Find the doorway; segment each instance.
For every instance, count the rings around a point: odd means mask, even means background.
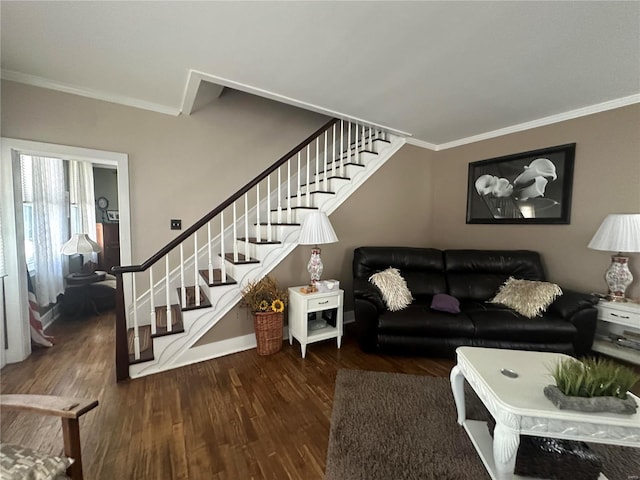
[[[20,154],[28,155],[63,158],[69,160],[88,161],[97,166],[102,165],[117,170],[117,185],[120,257],[123,265],[131,264],[130,201],[129,196],[128,154],[7,138],[2,138],[2,145],[0,167],[1,203],[6,207],[1,210],[2,232],[6,259],[5,300],[4,311],[6,315],[5,321],[0,323],[2,338],[6,338],[6,349],[2,349],[1,365],[22,361],[30,355],[31,349],[27,296],[27,282],[25,265],[24,224],[22,212],[22,188],[20,180]],[[125,302],[130,296],[131,288],[125,283]]]

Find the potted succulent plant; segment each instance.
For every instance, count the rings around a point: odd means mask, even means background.
[[[560,409],[568,409],[589,412],[609,412],[631,414],[636,413],[637,405],[633,397],[627,394],[629,390],[640,378],[633,370],[608,359],[590,357],[579,361],[575,359],[566,359],[559,362],[549,370],[557,385],[549,385],[544,388],[544,395]]]
[[[254,326],[257,343],[257,354],[262,355],[268,355],[278,352],[282,346],[282,341],[284,309],[288,301],[288,293],[286,289],[281,289],[274,278],[268,275],[259,280],[249,282],[242,291],[242,305],[250,309],[254,318]]]

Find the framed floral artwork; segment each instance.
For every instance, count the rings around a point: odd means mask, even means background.
[[[466,221],[469,224],[570,224],[570,216],[575,150],[576,144],[573,143],[469,163]]]

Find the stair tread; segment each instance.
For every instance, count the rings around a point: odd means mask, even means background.
[[[263,226],[269,226],[267,225],[276,226],[299,226],[302,224],[298,223],[293,223],[273,222],[270,223],[262,222],[258,225]],[[259,224],[254,224],[254,226],[257,225]]]
[[[186,306],[181,308],[182,311],[186,311],[198,309],[211,307],[211,303],[202,288],[198,286],[200,293],[200,305],[196,305],[195,292],[195,286],[185,286],[186,293]],[[178,294],[178,298],[182,299],[182,287],[177,288]]]
[[[337,176],[328,176],[326,180],[337,179],[350,181],[352,179],[349,177],[339,176],[335,175]],[[318,180],[309,181],[309,185],[322,182],[325,180],[322,178]],[[306,182],[305,184],[301,184],[301,187],[305,187],[307,186]]]
[[[129,328],[127,332],[129,357],[129,365],[149,361],[154,359],[153,346],[153,342],[151,336],[151,329],[150,325],[139,326],[138,331],[140,347],[140,358],[135,360],[134,335],[134,328]]]
[[[302,210],[318,210],[318,207],[306,206],[294,206],[296,207],[291,207],[292,210],[297,210],[295,209]],[[272,212],[278,212],[278,210],[277,209],[273,209],[269,211]]]
[[[317,190],[309,192],[309,194],[326,194],[335,195],[335,192],[330,191],[326,191]],[[286,197],[289,198],[296,198],[299,196],[297,195],[293,195],[290,197]],[[307,195],[307,193],[301,193],[300,197],[301,196],[302,197]],[[293,208],[295,207],[290,207]]]
[[[226,285],[230,285],[237,284],[237,281],[227,274],[226,277],[226,281],[222,283],[222,274],[221,269],[215,268],[213,270],[213,278],[211,281],[209,278],[209,273],[208,269],[204,269],[200,270],[200,273],[210,287]]]
[[[233,253],[225,253],[225,259],[230,262],[234,264],[253,264],[260,263],[260,261],[256,259],[251,257],[247,260],[244,254],[238,253],[238,261],[236,262],[234,261],[234,257]]]
[[[153,338],[178,333],[184,332],[184,328],[180,306],[177,304],[171,304],[171,325],[172,327],[170,331],[167,328],[167,313],[166,305],[155,307],[156,319],[156,333],[151,335]]]
[[[281,242],[279,241],[274,240],[270,241],[263,239],[262,238],[259,242],[256,237],[249,237],[248,242],[253,244],[262,245],[266,245],[281,244]],[[240,241],[246,241],[246,237],[241,237],[237,239]]]

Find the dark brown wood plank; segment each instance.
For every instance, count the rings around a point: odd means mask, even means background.
[[[222,278],[221,269],[215,268],[214,267],[213,272],[212,279],[209,278],[209,273],[208,269],[204,269],[200,270],[200,273],[210,287],[216,286],[227,285],[232,285],[237,283],[235,279],[228,275],[226,277],[226,281],[222,283]]]
[[[353,336],[353,325],[347,325],[343,347],[338,351],[334,339],[309,345],[306,359],[300,358],[300,344],[284,342],[282,351],[263,358],[251,350],[121,383],[115,384],[114,347],[114,316],[107,314],[74,321],[58,321],[46,332],[56,336],[56,345],[49,349],[38,349],[24,362],[6,366],[2,371],[1,393],[43,393],[99,399],[100,405],[79,419],[85,478],[100,479],[268,479],[323,480],[336,373],[341,368],[383,371],[447,377],[454,363],[453,359],[434,359],[366,354],[360,351]],[[62,434],[59,420],[21,412],[2,412],[2,441],[24,444],[55,454],[62,453]],[[633,392],[640,393],[639,384]]]

